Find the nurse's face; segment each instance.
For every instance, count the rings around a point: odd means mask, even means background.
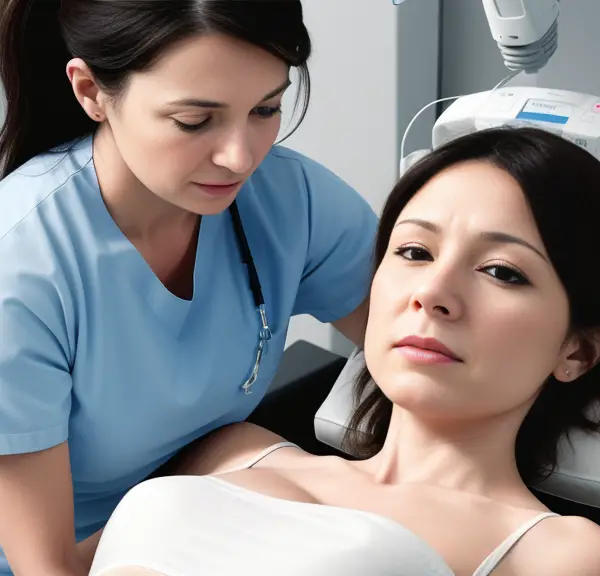
[[[124,92],[117,101],[110,101],[105,108],[108,127],[115,145],[130,172],[145,188],[168,202],[193,213],[208,214],[221,212],[231,204],[244,181],[252,174],[271,148],[279,134],[281,100],[289,81],[289,68],[283,61],[252,45],[223,36],[212,35],[194,38],[178,45],[166,53],[151,70],[132,75]]]

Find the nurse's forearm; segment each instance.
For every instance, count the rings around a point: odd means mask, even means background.
[[[48,576],[83,576],[87,573],[76,550],[75,540],[72,480],[70,470],[68,445],[64,443],[58,446],[38,452],[0,456],[0,543],[15,576],[43,575]]]
[[[88,538],[77,544],[77,549],[87,571],[89,572],[102,534],[103,528]]]
[[[368,315],[369,302],[366,299],[359,307],[347,316],[332,323],[332,324],[338,331],[359,348],[363,348]]]

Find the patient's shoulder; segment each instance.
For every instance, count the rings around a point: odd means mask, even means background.
[[[578,517],[571,517],[563,519],[569,521],[565,523],[565,530],[568,530],[568,535],[570,543],[569,559],[565,554],[564,572],[574,576],[587,576],[600,575],[600,526],[584,518]],[[564,541],[561,537],[560,542],[557,539],[557,545],[564,546]]]
[[[543,574],[547,576],[562,576],[566,574],[570,576],[596,576],[600,574],[600,526],[584,518],[572,516],[550,519],[550,522],[540,524],[540,528],[546,524],[546,534],[545,545],[539,548],[540,552],[536,559],[536,574]]]
[[[255,459],[260,453],[272,446],[287,441],[283,437],[257,425],[245,422],[241,422],[224,427],[206,439],[203,449],[206,463],[210,462],[211,470],[206,472],[207,474],[218,473],[244,466]]]
[[[169,470],[169,474],[190,474],[201,475],[218,474],[244,467],[253,461],[262,452],[273,445],[286,441],[282,437],[262,427],[246,422],[227,425],[198,440],[182,451],[181,455],[174,460]]]

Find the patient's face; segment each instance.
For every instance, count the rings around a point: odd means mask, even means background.
[[[397,405],[436,418],[479,418],[521,409],[530,405],[548,376],[557,368],[568,331],[569,314],[567,296],[548,258],[533,217],[519,186],[507,173],[484,162],[469,162],[448,169],[427,183],[411,200],[398,218],[385,256],[374,278],[365,348],[366,361],[372,375],[384,393]],[[410,336],[434,338],[451,350],[460,360],[456,361],[397,343]]]

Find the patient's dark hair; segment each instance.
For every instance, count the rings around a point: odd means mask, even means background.
[[[66,74],[66,65],[71,58],[78,57],[86,62],[100,86],[109,94],[116,97],[123,91],[131,74],[149,69],[168,48],[181,41],[197,35],[217,33],[248,42],[265,50],[298,69],[300,81],[299,89],[304,98],[299,125],[306,112],[310,90],[307,62],[311,51],[311,43],[303,21],[301,0],[0,0],[0,80],[4,87],[7,106],[6,120],[0,135],[0,175],[6,175],[37,154],[92,133],[97,126],[87,115],[76,100]]]
[[[527,200],[552,263],[568,295],[571,333],[581,333],[590,337],[600,325],[600,274],[597,267],[600,261],[600,162],[586,151],[563,138],[535,128],[502,128],[482,131],[458,139],[434,151],[411,168],[396,185],[388,199],[381,217],[374,254],[374,269],[378,268],[386,252],[395,222],[411,198],[432,178],[445,169],[462,162],[475,160],[488,162],[510,174],[519,184]],[[521,478],[530,485],[544,479],[556,466],[559,440],[571,430],[599,431],[600,424],[591,418],[588,410],[595,400],[600,400],[600,369],[596,367],[572,383],[564,384],[550,376],[521,426],[516,442],[516,459]],[[349,425],[350,430],[344,439],[345,449],[359,457],[368,457],[377,453],[384,444],[392,411],[392,403],[377,386],[372,386],[369,372],[366,366],[356,381],[355,391],[358,407]]]

